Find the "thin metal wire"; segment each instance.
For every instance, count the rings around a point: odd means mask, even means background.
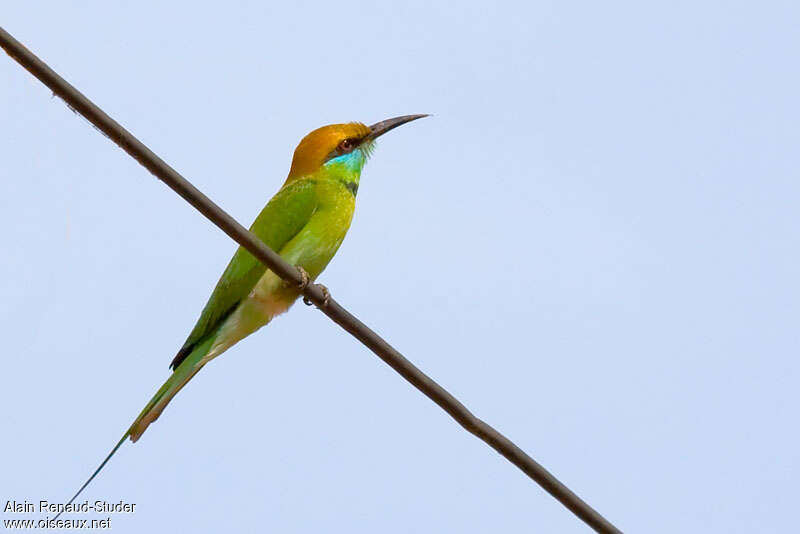
[[[462,403],[415,366],[377,334],[341,306],[317,284],[308,284],[302,294],[335,322],[361,342],[415,387],[436,403],[468,431],[485,442],[515,465],[594,530],[603,533],[620,533],[620,531],[521,449],[491,426],[474,416]],[[66,102],[69,107],[80,114],[233,239],[284,280],[299,285],[304,281],[299,270],[285,261],[162,160],[137,139],[4,30],[0,26],[0,44],[10,56]]]

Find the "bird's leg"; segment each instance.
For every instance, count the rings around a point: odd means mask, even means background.
[[[306,270],[302,266],[298,265],[296,267],[300,273],[302,281],[298,285],[301,291],[304,291],[310,282],[310,278]]]
[[[321,284],[317,284],[321,290],[323,294],[323,301],[321,307],[325,307],[328,305],[330,298],[330,293],[326,286]],[[303,301],[307,306],[311,306],[313,303],[308,297],[304,296]]]
[[[301,291],[304,291],[311,281],[309,276],[307,272],[302,266],[297,265],[296,267],[299,271],[301,275],[302,280],[298,285]],[[330,293],[327,287],[321,284],[318,284],[323,294],[323,300],[322,307],[326,307],[328,305],[330,298]],[[308,297],[304,295],[303,298],[303,303],[310,307],[313,303]]]
[[[327,307],[328,304],[330,299],[330,293],[327,287],[321,284],[318,284],[323,294],[323,300],[322,307]]]
[[[298,286],[302,293],[310,283],[310,278],[306,270],[302,266],[298,265],[295,267],[299,270],[302,279]],[[309,306],[313,303],[307,299],[309,298],[304,295],[303,298],[303,303]]]

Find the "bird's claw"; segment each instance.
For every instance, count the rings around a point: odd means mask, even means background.
[[[301,292],[305,290],[311,282],[310,277],[305,269],[301,266],[297,265],[296,267],[300,273],[302,279],[298,286],[300,288]],[[330,293],[326,286],[318,284],[323,294],[323,301],[321,306],[325,308],[328,304],[330,299]],[[303,303],[310,307],[313,303],[305,294],[303,297]]]
[[[318,284],[318,286],[321,290],[323,294],[323,301],[321,307],[327,307],[330,299],[330,293],[326,286],[322,285],[323,284]],[[313,303],[307,296],[303,296],[303,303],[310,307]]]
[[[319,288],[320,287],[323,294],[323,300],[322,307],[327,307],[329,303],[330,299],[330,293],[327,287],[321,284],[319,284]]]
[[[310,282],[310,278],[307,272],[303,267],[298,265],[296,267],[300,273],[301,277],[301,281],[298,285],[301,291],[305,290]]]

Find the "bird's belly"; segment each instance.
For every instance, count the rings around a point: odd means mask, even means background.
[[[280,252],[281,257],[290,264],[303,267],[312,281],[323,271],[338,249],[349,227],[353,211],[352,195],[346,202],[337,203],[327,209],[320,209],[312,217],[308,224],[292,239],[283,248]],[[216,356],[238,341],[249,335],[268,323],[275,317],[287,311],[298,298],[301,293],[299,288],[286,282],[269,270],[266,270],[249,294],[231,315],[223,327],[210,353],[210,357]]]
[[[288,283],[284,281],[268,269],[258,282],[247,298],[247,302],[248,306],[254,314],[260,314],[266,322],[272,318],[288,310],[292,303],[299,297],[300,293],[299,289],[291,288]]]
[[[251,292],[236,309],[222,327],[218,336],[212,348],[204,359],[207,361],[215,357],[240,340],[256,331],[271,321],[271,319],[287,311],[300,294],[298,289],[289,287],[271,271],[267,271],[262,277]]]

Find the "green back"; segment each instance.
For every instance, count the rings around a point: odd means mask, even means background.
[[[171,364],[174,370],[198,343],[216,330],[250,292],[264,273],[266,268],[244,248],[239,247],[222,275],[191,333]],[[274,251],[280,251],[307,223],[316,209],[317,201],[314,181],[310,179],[302,179],[285,186],[274,196],[260,213],[250,228],[253,233]]]

